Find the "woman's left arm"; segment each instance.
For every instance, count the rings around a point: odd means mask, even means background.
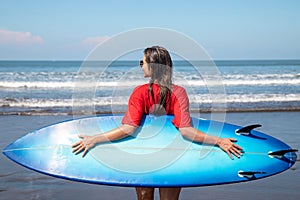
[[[83,135],[79,135],[79,136],[82,140],[73,144],[72,146],[73,150],[72,152],[76,154],[77,154],[83,151],[83,157],[85,156],[89,149],[93,148],[96,144],[113,141],[122,139],[134,133],[136,129],[136,127],[131,125],[124,124],[120,126],[105,133],[99,134],[93,136]]]
[[[233,158],[232,154],[239,158],[242,154],[242,147],[239,146],[233,143],[234,142],[238,141],[237,140],[233,138],[221,138],[214,136],[209,135],[202,132],[192,127],[186,127],[182,128],[179,128],[179,130],[183,137],[184,137],[192,141],[208,144],[220,146],[219,147],[228,154],[231,159],[233,159]]]

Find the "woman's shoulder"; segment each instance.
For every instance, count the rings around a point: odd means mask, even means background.
[[[149,83],[145,84],[144,84],[136,86],[134,90],[144,90],[149,88]]]
[[[135,87],[134,91],[140,92],[144,91],[148,91],[149,89],[149,85],[151,84],[147,83],[145,84],[139,85]],[[185,92],[185,88],[181,86],[174,84],[172,84],[172,91],[175,92]],[[159,86],[155,84],[152,86],[157,87]]]
[[[150,84],[141,84],[143,85],[139,85],[134,88],[133,93],[136,94],[140,94],[146,92],[144,91],[148,91],[149,85]]]
[[[172,89],[175,93],[175,91],[181,92],[179,91],[185,91],[185,88],[181,86],[175,84],[171,85],[173,86]]]

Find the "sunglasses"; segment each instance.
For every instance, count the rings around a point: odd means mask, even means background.
[[[140,60],[140,67],[143,67],[144,63],[143,60]]]

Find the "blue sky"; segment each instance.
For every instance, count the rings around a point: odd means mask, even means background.
[[[62,1],[56,0],[41,1],[35,0],[18,1],[14,0],[0,0],[0,60],[83,60],[98,42],[122,32],[138,28],[149,27],[167,28],[184,34],[192,38],[204,47],[211,57],[216,60],[243,59],[300,59],[300,0],[294,0],[210,0],[204,1],[200,0],[180,1],[156,0],[146,1],[134,0],[130,1],[114,0],[101,1],[91,0],[66,0]]]

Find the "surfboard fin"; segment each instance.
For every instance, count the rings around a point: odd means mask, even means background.
[[[266,172],[260,171],[239,171],[238,174],[238,176],[243,177],[249,179],[253,179],[257,178],[254,176],[257,174],[266,174]]]
[[[252,130],[256,128],[263,126],[259,124],[253,124],[255,125],[251,125],[244,127],[241,128],[236,130],[235,133],[238,135],[242,134],[243,135],[250,135]]]
[[[287,153],[297,152],[299,150],[295,149],[288,149],[284,150],[281,150],[272,152],[271,150],[268,154],[271,158],[272,157],[281,158]]]

